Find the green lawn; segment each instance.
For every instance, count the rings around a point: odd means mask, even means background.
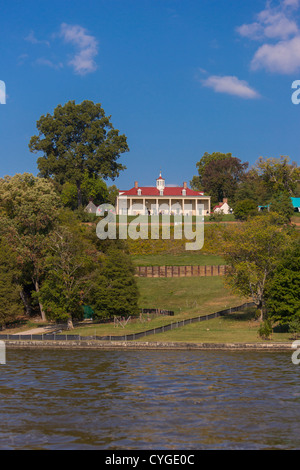
[[[176,254],[163,253],[161,254],[135,255],[132,255],[132,260],[135,266],[168,266],[201,265],[199,266],[208,265],[224,265],[225,263],[223,258],[219,256],[207,254],[203,254],[198,252],[190,252],[187,251]]]
[[[190,324],[167,332],[146,337],[146,341],[164,342],[210,343],[259,343],[267,341],[259,337],[258,333],[259,323],[255,318],[255,310],[248,309],[247,311],[230,314],[203,322]],[[287,333],[273,333],[271,342],[292,342],[291,334]],[[139,341],[145,341],[142,337]]]
[[[193,277],[171,278],[137,278],[140,295],[139,304],[141,308],[158,308],[172,310],[177,314],[183,313],[189,317],[210,313],[233,306],[239,305],[243,303],[244,299],[235,296],[228,291],[223,285],[223,281],[222,277]]]
[[[150,316],[144,315],[142,319],[133,319],[123,328],[122,326],[114,327],[114,323],[104,324],[90,324],[82,325],[69,332],[62,332],[72,334],[79,334],[83,336],[96,335],[100,336],[132,334],[162,326],[174,322],[189,318],[207,314],[242,304],[246,300],[233,295],[224,288],[221,277],[199,277],[195,278],[137,278],[140,294],[139,304],[140,308],[159,308],[174,311],[174,316]]]

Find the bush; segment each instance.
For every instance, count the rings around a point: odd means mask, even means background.
[[[289,324],[289,332],[293,334],[292,335],[293,339],[297,339],[300,335],[300,319],[299,317],[295,317]]]
[[[213,221],[218,222],[222,221],[224,213],[223,210],[222,210],[215,212],[211,213],[209,217],[209,221]]]
[[[257,205],[254,201],[249,199],[245,199],[245,200],[240,201],[235,204],[234,211],[235,218],[239,220],[245,220],[250,216],[252,216],[257,215],[258,211]]]
[[[258,331],[259,336],[263,339],[267,340],[271,339],[272,334],[273,330],[271,322],[269,319],[265,319],[267,320],[264,320],[260,327]]]

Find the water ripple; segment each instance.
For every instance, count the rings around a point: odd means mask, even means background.
[[[0,396],[1,404],[0,449],[274,449],[300,449],[299,405],[300,399],[299,380],[300,368],[292,364],[289,353],[212,351],[48,351],[10,350],[7,354],[7,364],[0,367]]]

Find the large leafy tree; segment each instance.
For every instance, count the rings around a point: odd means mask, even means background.
[[[300,181],[300,169],[295,162],[291,162],[289,157],[285,156],[281,156],[280,158],[266,158],[260,157],[253,169],[260,178],[265,182],[266,186],[271,193],[287,193],[291,196],[296,195],[297,186]]]
[[[267,186],[267,185],[261,176],[257,172],[257,171],[252,168],[244,174],[241,179],[238,185],[237,189],[235,193],[235,202],[237,205],[238,201],[248,200],[252,200],[257,206],[263,206],[267,204],[272,196],[273,196],[273,192],[271,188]],[[234,210],[235,212],[235,205]]]
[[[59,104],[55,109],[53,115],[49,114],[41,116],[37,123],[39,134],[32,137],[29,144],[31,152],[42,152],[43,156],[39,157],[37,162],[41,177],[53,177],[55,181],[62,185],[67,182],[76,185],[78,207],[82,205],[83,198],[82,193],[82,185],[84,177],[87,171],[90,178],[94,175],[98,177],[115,179],[126,167],[118,162],[120,155],[129,150],[126,137],[113,127],[110,116],[106,116],[101,104],[95,104],[87,100],[75,105],[75,101],[70,101],[63,106]]]
[[[299,270],[300,262],[300,240],[298,239],[289,250],[285,252],[274,272],[267,289],[266,294],[266,303],[269,316],[275,321],[278,321],[283,324],[290,323],[296,319],[300,320],[300,274]]]
[[[97,268],[97,253],[85,237],[84,228],[71,216],[68,223],[60,222],[48,238],[47,243],[47,255],[45,261],[45,278],[41,288],[37,295],[40,301],[44,306],[47,318],[59,322],[67,323],[69,329],[73,329],[73,320],[83,318],[83,304],[88,292],[91,288],[92,280],[92,276]]]
[[[223,250],[223,256],[228,266],[226,277],[226,284],[237,293],[251,298],[256,305],[260,312],[261,319],[265,319],[267,314],[266,305],[266,290],[272,275],[280,261],[282,254],[289,246],[291,242],[290,234],[282,227],[272,215],[268,214],[267,215],[254,217],[241,224],[225,229],[222,233],[222,238],[219,242]]]
[[[210,154],[206,151],[197,164],[196,165],[198,171],[198,175],[195,175],[191,181],[190,182],[192,189],[197,190],[202,190],[204,189],[203,184],[203,178],[205,171],[206,167],[212,162],[215,162],[220,160],[224,160],[232,157],[232,154],[230,153],[225,154],[220,152],[214,152]]]
[[[242,163],[240,159],[231,156],[223,159],[211,160],[205,167],[202,178],[202,183],[204,191],[212,196],[213,204],[223,200],[223,198],[228,198],[232,203],[235,198],[235,193],[247,167],[248,167],[248,163]]]
[[[106,250],[105,257],[100,274],[97,279],[91,296],[91,303],[96,316],[103,317],[124,316],[133,315],[138,313],[138,289],[134,275],[135,269],[127,252],[114,244]]]
[[[30,174],[17,174],[12,177],[8,176],[0,180],[0,212],[1,234],[2,238],[7,242],[15,254],[18,266],[22,273],[21,282],[23,286],[30,282],[37,293],[39,291],[44,271],[44,264],[45,242],[47,237],[54,227],[57,217],[60,204],[60,200],[51,181],[36,177]],[[43,320],[46,319],[42,304],[40,303],[40,312]],[[25,303],[27,297],[23,296]]]
[[[274,212],[280,215],[282,218],[284,222],[289,223],[294,213],[294,209],[291,198],[288,193],[284,192],[279,192],[281,193],[274,194],[270,201],[270,211]]]
[[[21,288],[20,281],[21,273],[18,266],[16,255],[5,241],[1,239],[0,246],[0,300],[1,298],[0,307],[0,329],[6,326],[6,324],[15,320],[23,314],[24,310],[21,300]]]
[[[109,191],[106,184],[102,179],[95,176],[89,177],[88,172],[86,171],[83,178],[81,188],[82,201],[83,205],[87,205],[91,199],[95,204],[95,205],[99,205],[107,201],[109,196]],[[63,186],[61,192],[61,198],[64,206],[68,207],[72,209],[76,209],[78,204],[77,193],[77,189],[75,183],[66,182]]]

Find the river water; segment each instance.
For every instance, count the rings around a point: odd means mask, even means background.
[[[300,449],[300,365],[293,365],[290,352],[204,351],[138,351],[34,350],[18,349],[6,351],[6,365],[0,365],[0,449],[58,449],[155,450],[248,449]]]

